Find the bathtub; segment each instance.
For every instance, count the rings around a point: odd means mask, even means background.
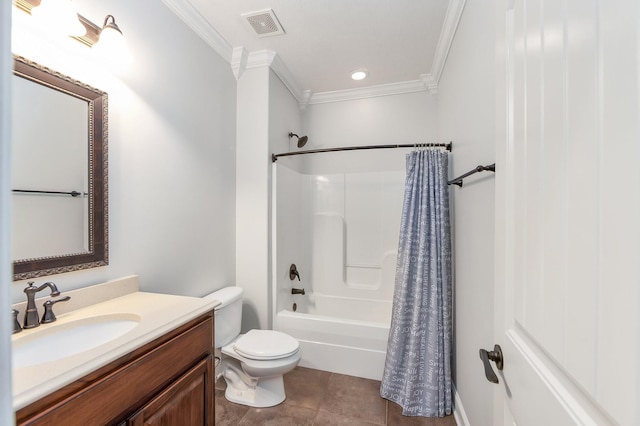
[[[308,295],[296,298],[297,312],[291,309],[281,310],[277,313],[274,323],[276,329],[292,336],[299,340],[302,351],[300,366],[376,380],[381,380],[385,359],[391,312],[391,302],[378,300],[350,298],[315,294]]]

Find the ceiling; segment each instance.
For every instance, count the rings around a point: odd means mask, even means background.
[[[229,62],[238,79],[246,68],[268,63],[301,103],[333,97],[363,97],[363,93],[428,90],[435,90],[464,5],[464,0],[192,0],[162,0]],[[259,37],[243,15],[268,10],[272,10],[284,30],[284,34]],[[352,71],[363,68],[368,70],[369,76],[359,82],[349,78]]]

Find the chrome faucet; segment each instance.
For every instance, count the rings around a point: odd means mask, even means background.
[[[50,296],[57,296],[61,294],[53,282],[49,282],[45,283],[39,287],[34,286],[34,282],[29,282],[27,287],[24,290],[27,296],[27,305],[24,318],[23,329],[27,329],[37,327],[40,325],[40,320],[35,300],[35,294],[47,287],[51,290]]]

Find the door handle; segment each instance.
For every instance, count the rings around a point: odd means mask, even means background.
[[[498,370],[502,370],[504,365],[503,353],[500,346],[496,344],[493,351],[488,351],[484,349],[479,349],[479,354],[484,366],[485,374],[487,380],[495,384],[499,383],[498,377],[496,375],[491,366],[490,361],[494,361]]]

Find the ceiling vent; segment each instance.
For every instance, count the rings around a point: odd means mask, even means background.
[[[272,9],[268,9],[260,11],[243,14],[240,16],[244,17],[256,33],[258,37],[265,37],[286,34],[274,12]]]

